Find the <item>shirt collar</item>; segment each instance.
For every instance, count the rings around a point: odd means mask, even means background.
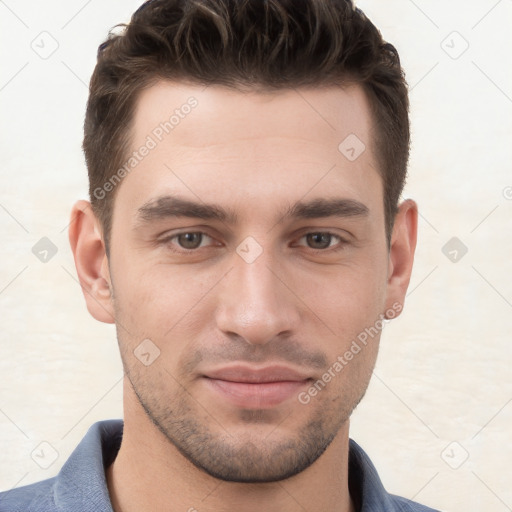
[[[385,489],[381,481],[376,469],[368,456],[364,451],[354,440],[350,439],[349,444],[349,488],[351,496],[357,510],[361,512],[395,512],[396,508],[392,501],[391,497]]]
[[[123,420],[103,420],[92,425],[85,436],[68,459],[57,476],[54,489],[54,500],[58,510],[68,511],[71,503],[73,512],[88,512],[92,510],[100,512],[113,512],[107,485],[105,470],[113,461],[119,449],[122,436]]]

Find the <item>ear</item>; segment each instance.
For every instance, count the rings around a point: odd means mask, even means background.
[[[71,221],[69,227],[69,239],[74,258],[79,281],[83,291],[89,313],[99,321],[107,323],[114,323],[114,314],[111,290],[112,290],[107,258],[103,239],[100,224],[93,212],[90,201],[80,200],[74,204],[71,214]]]
[[[400,204],[395,219],[391,240],[389,255],[388,278],[387,284],[386,309],[392,308],[397,312],[396,317],[402,310],[411,275],[417,239],[417,233],[418,211],[417,205],[412,199],[407,199]],[[398,310],[396,306],[397,302],[401,306]]]

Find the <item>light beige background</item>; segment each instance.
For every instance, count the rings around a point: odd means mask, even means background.
[[[388,490],[450,512],[512,511],[512,337],[512,137],[511,0],[462,1],[360,0],[359,5],[400,52],[410,86],[413,143],[409,179],[404,196],[417,199],[421,214],[417,258],[404,314],[385,328],[378,363],[366,397],[353,416],[351,435],[369,452]],[[0,368],[0,490],[4,490],[54,476],[94,421],[122,417],[122,370],[113,326],[100,324],[88,315],[77,279],[66,233],[72,202],[86,196],[86,171],[80,147],[88,81],[95,63],[96,48],[112,25],[127,20],[139,1],[59,0],[40,2],[0,1],[0,101],[1,105],[0,270],[1,351]],[[48,237],[59,250],[46,264],[37,259],[31,249],[42,237]],[[455,236],[467,247],[467,253],[453,262],[441,250]],[[58,44],[56,52],[44,59],[33,50],[43,42],[47,52]],[[42,449],[46,460],[36,458]]]

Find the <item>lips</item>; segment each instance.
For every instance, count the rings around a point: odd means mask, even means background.
[[[259,368],[237,365],[208,371],[204,375],[204,381],[207,386],[215,395],[237,407],[253,409],[255,408],[264,409],[273,407],[298,394],[301,388],[307,385],[311,379],[310,375],[289,367],[275,365]]]
[[[285,366],[270,366],[259,368],[253,368],[246,366],[236,365],[206,372],[205,376],[209,378],[233,382],[256,383],[264,383],[284,381],[300,381],[307,380],[311,376],[306,374]]]

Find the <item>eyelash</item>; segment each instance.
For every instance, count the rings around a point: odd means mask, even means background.
[[[326,235],[338,239],[338,244],[333,247],[328,247],[324,249],[317,249],[306,247],[315,254],[324,253],[324,254],[328,253],[341,251],[347,243],[349,242],[339,235],[328,231],[311,231],[302,235],[299,239],[300,240],[310,235],[319,234]],[[170,247],[173,252],[180,254],[190,254],[198,251],[204,247],[200,247],[193,249],[188,249],[184,248],[176,249],[173,247],[172,240],[177,239],[179,236],[187,234],[198,234],[211,239],[214,238],[202,231],[182,231],[184,232],[177,233],[162,240],[161,243]]]

